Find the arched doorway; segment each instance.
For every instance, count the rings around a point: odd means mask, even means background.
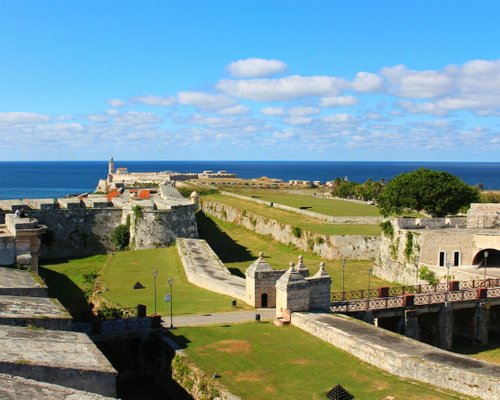
[[[268,306],[268,295],[267,293],[263,293],[261,296],[261,308],[267,308]]]
[[[487,248],[489,249],[484,249],[477,253],[473,260],[472,264],[478,267],[484,268],[493,267],[500,267],[500,251],[492,248]],[[485,256],[487,252],[487,258]]]

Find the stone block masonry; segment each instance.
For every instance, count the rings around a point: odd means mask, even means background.
[[[0,374],[0,399],[5,400],[31,400],[36,399],[65,400],[110,400],[115,398],[106,397],[93,393],[85,392],[63,386],[45,383],[5,374]]]
[[[445,351],[437,348],[342,315],[292,313],[292,324],[317,337],[349,353],[366,362],[395,375],[408,379],[412,379],[457,392],[487,400],[500,400],[500,366],[487,363]]]

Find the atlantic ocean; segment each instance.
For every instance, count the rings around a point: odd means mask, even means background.
[[[131,172],[150,171],[199,172],[205,170],[225,170],[236,173],[241,178],[258,178],[264,176],[281,179],[285,181],[292,179],[328,181],[339,177],[343,178],[347,176],[350,181],[363,182],[370,178],[377,181],[382,178],[387,181],[397,175],[422,167],[449,172],[457,176],[470,185],[482,184],[485,189],[500,190],[500,163],[458,162],[340,162],[320,161],[115,161],[115,167],[127,167]],[[107,161],[60,161],[40,162],[0,162],[0,199],[45,198],[63,197],[68,194],[91,192],[95,189],[98,179],[107,177]]]

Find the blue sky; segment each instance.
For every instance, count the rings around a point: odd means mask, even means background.
[[[0,1],[0,160],[106,160],[110,155],[123,160],[356,160],[500,161],[500,30],[498,1],[334,1],[261,1],[257,0],[205,1],[90,1]]]

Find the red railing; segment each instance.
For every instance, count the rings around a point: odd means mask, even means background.
[[[380,297],[361,299],[354,299],[343,301],[332,302],[330,308],[332,312],[351,312],[371,310],[379,310],[403,307],[409,305],[408,296],[411,300],[410,305],[421,306],[425,305],[440,304],[448,302],[455,302],[471,300],[476,300],[486,298],[495,298],[500,297],[500,287],[487,288],[485,293],[476,289],[468,290],[463,290],[443,292],[435,292],[411,294],[406,294],[402,296],[386,297]]]
[[[380,296],[381,290],[382,288],[371,289],[368,296],[368,290],[360,290],[341,292],[335,292],[331,293],[331,302],[358,299],[363,299],[375,297],[385,297],[402,296],[407,294],[436,293],[447,292],[450,290],[463,290],[481,288],[485,288],[500,287],[500,279],[487,279],[485,280],[459,281],[444,282],[436,284],[426,284],[403,286],[388,287],[388,293],[384,296]],[[458,285],[451,289],[452,285]]]

